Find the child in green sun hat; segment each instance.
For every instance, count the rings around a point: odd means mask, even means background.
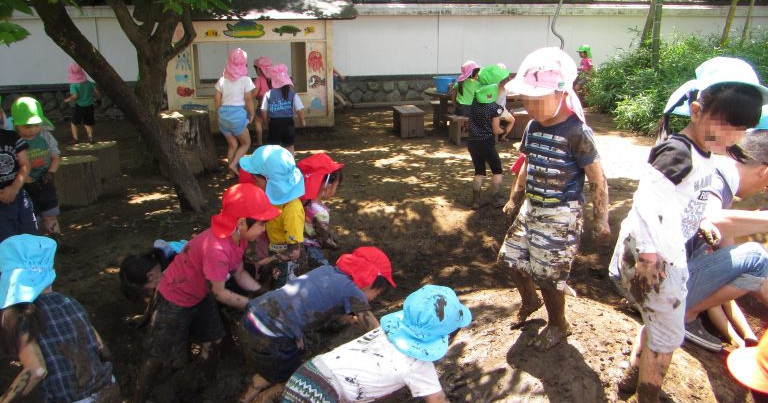
[[[492,170],[491,190],[492,194],[491,199],[494,207],[503,207],[507,199],[500,191],[503,175],[501,160],[495,145],[497,136],[505,133],[500,124],[504,108],[496,102],[499,92],[499,83],[509,77],[509,70],[496,65],[490,65],[479,69],[478,78],[481,86],[476,90],[469,117],[469,135],[467,141],[467,147],[471,157],[474,168],[474,174],[472,186],[473,194],[471,209],[477,209],[481,207],[481,192],[483,180],[486,175],[486,163]]]
[[[16,132],[28,144],[27,155],[30,165],[30,171],[24,188],[29,195],[34,207],[34,212],[46,234],[51,237],[59,243],[59,251],[65,253],[75,252],[71,247],[62,247],[61,242],[61,227],[58,220],[60,212],[57,190],[54,184],[54,177],[60,162],[60,153],[57,140],[53,137],[50,131],[53,127],[51,123],[44,115],[43,109],[39,101],[30,97],[21,97],[14,102],[11,109]]]

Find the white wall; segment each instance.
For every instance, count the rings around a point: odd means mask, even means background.
[[[554,10],[552,5],[389,5],[358,5],[359,16],[353,20],[337,20],[332,22],[334,32],[333,59],[335,65],[343,74],[352,76],[371,75],[439,74],[458,73],[461,63],[470,58],[482,64],[502,62],[514,71],[527,53],[539,47],[559,45],[559,41],[548,29]],[[597,65],[606,60],[620,48],[627,48],[636,36],[632,29],[641,29],[647,12],[647,7],[631,6],[565,6],[556,27],[564,37],[567,50],[577,57],[576,50],[581,43],[591,44]],[[65,83],[67,66],[71,60],[46,35],[39,19],[24,15],[15,15],[13,20],[28,29],[31,35],[25,40],[0,49],[0,65],[5,67],[0,75],[0,86],[10,86]],[[134,49],[123,33],[108,7],[84,7],[82,12],[72,9],[71,14],[76,24],[126,81],[135,81],[138,72]],[[662,33],[668,35],[674,31],[705,34],[721,32],[728,7],[666,7],[662,22]],[[768,26],[768,7],[755,7],[753,27]],[[739,35],[747,8],[740,7],[734,23],[734,35]],[[217,73],[223,68],[219,63],[205,68]]]

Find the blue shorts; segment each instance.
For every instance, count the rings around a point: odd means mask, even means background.
[[[758,291],[768,275],[768,253],[761,244],[754,242],[748,242],[740,245],[734,245],[692,258],[688,262],[689,277],[687,281],[688,294],[686,300],[686,304],[689,308],[710,295],[723,286],[728,285],[748,291]]]
[[[218,121],[220,130],[222,134],[226,135],[239,136],[243,131],[248,123],[248,118],[246,109],[242,106],[236,106],[222,105],[218,111]]]

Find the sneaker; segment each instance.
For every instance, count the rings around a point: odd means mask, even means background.
[[[89,137],[88,143],[91,144],[95,144],[95,140],[92,136],[90,139]]]
[[[685,324],[685,339],[709,351],[718,352],[722,350],[722,343],[720,339],[707,331],[703,326],[700,318],[696,318],[695,320],[689,323]]]

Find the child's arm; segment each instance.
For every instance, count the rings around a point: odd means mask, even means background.
[[[214,97],[214,109],[217,110],[218,110],[222,103],[222,93],[218,90],[216,90]]]
[[[251,90],[253,91],[246,92],[244,96],[245,104],[248,115],[248,123],[252,123],[255,117],[255,110],[253,98],[253,94],[255,90]]]
[[[100,99],[102,94],[101,93],[98,88],[99,87],[94,86],[93,89],[93,94],[94,100],[96,100]]]
[[[511,189],[510,198],[503,208],[503,212],[513,221],[518,214],[524,200],[525,194],[527,175],[527,169],[528,161],[526,160],[522,165],[518,174],[515,185]]]
[[[445,393],[441,389],[441,391],[430,395],[424,396],[424,399],[425,403],[450,403]]]
[[[253,292],[258,291],[261,287],[261,285],[245,270],[242,267],[234,273],[234,277],[238,285],[242,288],[247,291]]]
[[[339,248],[338,244],[334,240],[335,237],[331,230],[330,230],[328,222],[323,221],[317,214],[313,219],[313,226],[315,230],[316,235],[316,239],[320,242],[321,245],[330,249],[335,250]]]
[[[28,335],[23,335],[21,342],[24,346],[19,350],[19,360],[21,361],[23,368],[0,399],[0,403],[10,402],[20,396],[27,396],[37,385],[42,380],[47,376],[47,370],[42,353],[36,341],[28,342]]]
[[[226,289],[224,281],[209,281],[211,291],[217,300],[218,301],[226,305],[242,310],[244,310],[249,300],[250,299]]]
[[[267,92],[262,99],[262,102],[260,110],[262,120],[266,123],[268,120],[268,115],[267,111],[268,107],[269,91],[267,91]]]
[[[584,169],[593,191],[593,210],[595,226],[594,234],[596,239],[607,239],[610,235],[610,230],[608,210],[608,190],[607,183],[602,166],[599,160],[595,160],[594,162],[586,166]]]
[[[112,361],[112,357],[111,352],[104,342],[102,338],[96,329],[92,327],[92,331],[93,331],[97,341],[99,351],[98,351],[100,359],[102,360],[102,362]]]
[[[17,155],[19,163],[19,170],[13,183],[0,190],[0,202],[6,203],[10,203],[14,200],[26,181],[29,174],[29,162],[26,151],[20,151]]]
[[[350,324],[357,326],[363,330],[367,331],[372,330],[380,326],[379,322],[370,310],[366,310],[349,315],[345,315],[338,319],[343,323]]]
[[[300,124],[300,127],[306,127],[306,124],[304,111],[305,110],[301,109],[297,111],[297,112]]]
[[[504,129],[501,128],[500,123],[500,118],[498,115],[497,117],[493,117],[491,121],[491,128],[494,135],[504,134]]]

